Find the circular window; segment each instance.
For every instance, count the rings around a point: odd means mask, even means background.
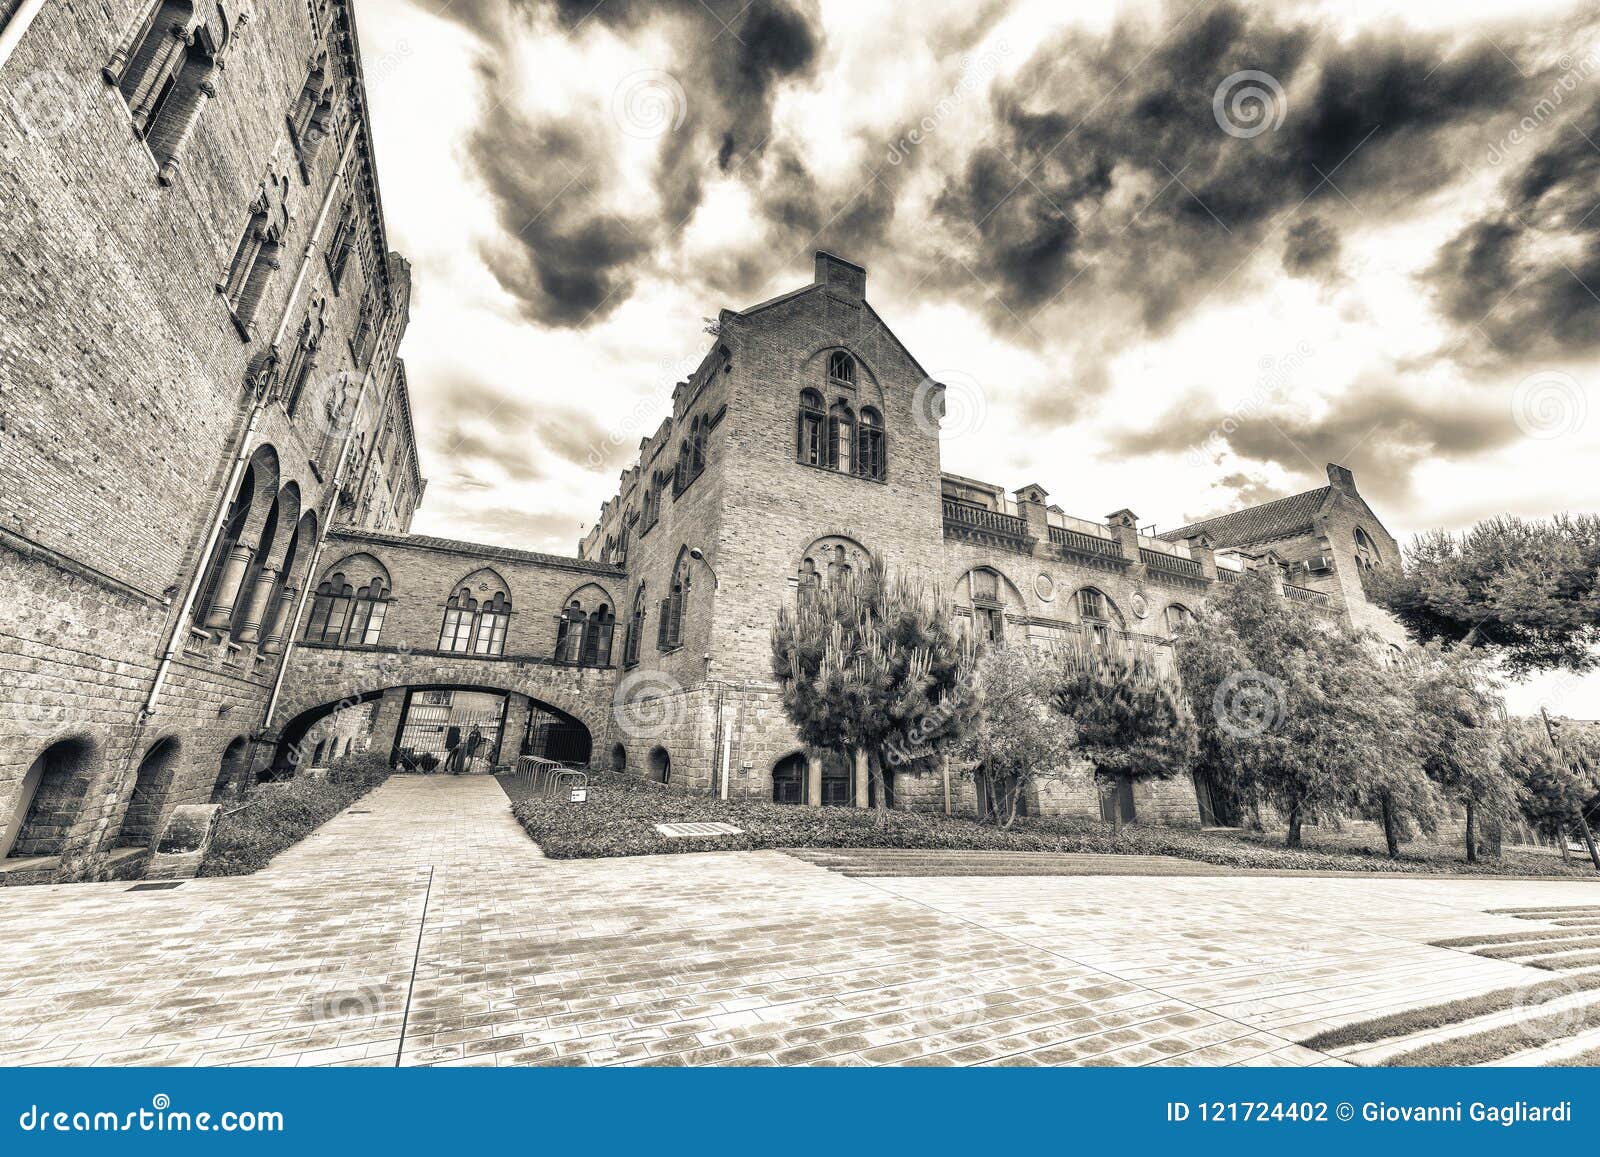
[[[1136,592],[1130,600],[1130,605],[1135,616],[1141,620],[1147,618],[1150,612],[1148,602],[1143,594]]]
[[[1040,600],[1046,602],[1054,601],[1056,587],[1054,581],[1048,573],[1039,573],[1034,582],[1035,593]]]

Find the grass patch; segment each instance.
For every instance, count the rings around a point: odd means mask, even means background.
[[[1466,936],[1430,942],[1431,946],[1445,948],[1472,948],[1514,944],[1539,944],[1556,941],[1583,940],[1594,934],[1586,930],[1566,930],[1560,931],[1517,932],[1495,935]]]
[[[1572,1010],[1565,1011],[1438,1042],[1392,1056],[1383,1062],[1383,1067],[1471,1066],[1505,1058],[1571,1035],[1574,1027]]]
[[[1562,952],[1588,948],[1600,948],[1600,937],[1589,935],[1579,937],[1568,941],[1552,940],[1542,938],[1517,944],[1494,947],[1486,947],[1476,951],[1475,954],[1490,959],[1509,959],[1517,957],[1557,951]]]
[[[1588,915],[1600,918],[1600,906],[1576,906],[1554,907],[1498,908],[1485,910],[1489,914],[1509,915],[1525,919],[1541,919],[1554,917]]]
[[[882,814],[856,808],[792,806],[753,801],[722,801],[708,796],[670,791],[634,776],[592,773],[587,803],[531,796],[529,780],[510,777],[499,780],[512,800],[514,815],[547,855],[556,859],[779,848],[879,848],[1017,851],[1168,856],[1236,868],[1275,870],[1373,871],[1563,875],[1559,862],[1542,855],[1509,853],[1502,859],[1468,866],[1457,851],[1418,847],[1401,860],[1334,842],[1292,850],[1281,848],[1281,838],[1261,833],[1211,832],[1144,824],[1125,825],[1120,833],[1099,818],[1059,817],[1024,819],[1008,831],[934,813],[893,811]],[[739,836],[667,839],[655,831],[655,823],[724,822],[743,829]]]
[[[1600,965],[1600,953],[1587,953],[1574,956],[1549,956],[1526,959],[1519,962],[1529,966],[1551,971],[1559,971],[1585,968]]]
[[[1600,1048],[1593,1048],[1572,1056],[1550,1061],[1546,1067],[1591,1067],[1600,1066]]]
[[[391,772],[383,760],[369,755],[344,758],[330,767],[325,778],[301,776],[283,784],[254,787],[242,804],[223,814],[198,873],[199,877],[248,875],[261,869],[275,856],[295,844],[385,780]]]
[[[1553,979],[1532,985],[1500,989],[1479,995],[1392,1014],[1324,1031],[1301,1042],[1306,1047],[1318,1050],[1374,1042],[1439,1028],[1518,1007],[1534,1008],[1549,1001],[1583,991],[1600,990],[1600,972],[1568,978]]]

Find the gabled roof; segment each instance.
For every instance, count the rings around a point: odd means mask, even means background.
[[[1209,519],[1156,535],[1162,540],[1175,542],[1203,533],[1212,539],[1215,548],[1222,549],[1266,542],[1294,535],[1312,529],[1314,518],[1328,498],[1332,488],[1325,486],[1316,489]]]

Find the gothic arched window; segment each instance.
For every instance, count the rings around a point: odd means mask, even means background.
[[[1356,559],[1358,564],[1362,569],[1370,571],[1375,569],[1379,563],[1380,557],[1376,546],[1364,530],[1358,527],[1354,531],[1354,539],[1356,546]]]
[[[605,667],[610,665],[612,642],[614,630],[614,614],[608,605],[602,604],[589,614],[584,630],[581,660],[583,665]]]
[[[873,407],[864,407],[861,412],[857,442],[855,470],[861,476],[882,480],[886,475],[885,434],[882,416]]]
[[[852,387],[856,384],[856,367],[854,358],[844,350],[835,350],[829,354],[827,373],[829,384]]]
[[[354,598],[354,588],[343,573],[337,572],[328,576],[317,588],[305,636],[307,641],[335,643],[341,642]]]
[[[1193,623],[1194,616],[1191,610],[1183,605],[1174,603],[1166,608],[1165,617],[1169,635],[1176,638],[1184,634]]]
[[[625,640],[624,665],[629,666],[638,663],[645,614],[646,598],[645,586],[642,582],[637,588],[632,611],[629,621]]]
[[[823,397],[817,390],[807,388],[801,392],[799,409],[797,455],[799,461],[805,464],[819,466],[826,464],[824,433],[826,416],[824,408],[825,404]]]
[[[563,610],[559,618],[555,654],[556,662],[575,664],[580,661],[583,643],[584,626],[586,619],[580,600],[575,598]]]
[[[491,599],[483,604],[479,614],[473,650],[476,654],[503,655],[511,610],[511,600],[504,591],[499,591]]]
[[[688,571],[686,554],[680,554],[671,582],[669,594],[661,603],[658,627],[658,649],[665,650],[674,649],[682,644],[682,626],[685,604],[691,584]]]
[[[473,624],[477,609],[477,602],[467,588],[463,587],[453,593],[447,601],[438,649],[445,652],[466,653],[470,650]]]

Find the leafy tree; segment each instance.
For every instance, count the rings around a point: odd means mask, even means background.
[[[1516,678],[1541,669],[1592,670],[1600,661],[1593,648],[1600,639],[1600,598],[1595,581],[1600,562],[1600,515],[1563,516],[1533,521],[1506,516],[1480,522],[1459,537],[1440,530],[1418,536],[1409,548],[1404,568],[1382,568],[1367,576],[1369,594],[1396,615],[1420,642],[1439,640],[1488,650],[1503,658],[1506,672]]]
[[[1121,776],[1138,780],[1170,777],[1190,768],[1196,752],[1196,731],[1192,714],[1175,681],[1157,668],[1152,657],[1120,645],[1091,648],[1066,647],[1058,651],[1052,698],[1055,709],[1075,725],[1079,754],[1091,764],[1105,791]],[[1120,809],[1115,820],[1120,827]]]
[[[865,752],[878,808],[886,807],[884,762],[891,749],[926,759],[961,733],[970,721],[970,647],[953,631],[948,601],[903,576],[890,576],[880,562],[821,585],[801,589],[794,607],[781,607],[772,634],[772,670],[781,687],[783,707],[806,745],[826,750]]]
[[[1448,653],[1433,647],[1414,658],[1404,669],[1415,709],[1412,733],[1426,773],[1448,799],[1464,808],[1466,860],[1476,863],[1479,850],[1477,823],[1480,813],[1488,815],[1497,833],[1502,821],[1516,813],[1519,796],[1516,780],[1508,774],[1502,754],[1504,702],[1496,692],[1492,673],[1484,657],[1459,649]]]
[[[972,725],[951,747],[952,754],[988,780],[992,804],[979,818],[1007,829],[1014,822],[1022,797],[1041,777],[1066,766],[1074,756],[1074,725],[1051,708],[1054,683],[1049,659],[1030,647],[989,647],[977,659],[973,673]]]
[[[1506,720],[1502,735],[1502,762],[1507,774],[1519,784],[1524,815],[1535,829],[1558,842],[1565,859],[1567,854],[1567,831],[1579,817],[1581,809],[1596,790],[1595,780],[1562,757],[1551,744],[1541,720],[1512,717]]]
[[[1300,847],[1302,824],[1308,819],[1337,819],[1351,808],[1382,816],[1393,855],[1403,827],[1432,825],[1438,800],[1409,741],[1410,705],[1393,678],[1378,666],[1370,642],[1333,619],[1308,614],[1279,597],[1263,573],[1251,572],[1220,593],[1177,643],[1178,670],[1197,711],[1201,750],[1209,768],[1229,768],[1233,787],[1256,804],[1271,804],[1287,821],[1286,847]]]

